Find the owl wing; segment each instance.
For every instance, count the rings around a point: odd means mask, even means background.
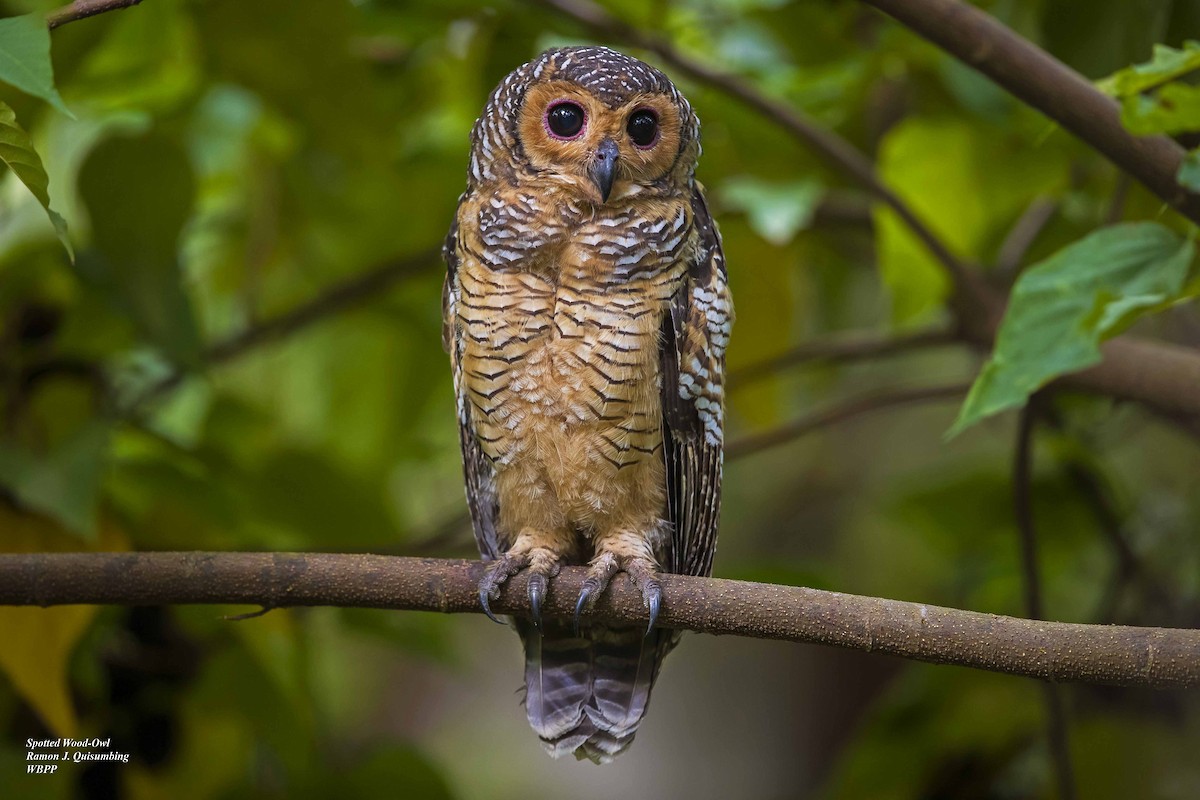
[[[681,286],[673,300],[670,314],[665,317],[661,339],[662,397],[668,512],[672,524],[671,553],[665,568],[674,573],[708,576],[711,572],[719,515],[723,454],[724,360],[734,312],[728,289],[725,262],[718,233],[705,202],[700,185],[695,186],[691,205],[699,240]]]
[[[443,249],[443,256],[447,265],[442,298],[442,345],[450,354],[456,395],[459,431],[467,500],[479,553],[485,561],[496,559],[504,550],[498,539],[496,526],[499,510],[494,478],[495,472],[493,464],[482,451],[471,422],[471,404],[466,394],[461,362],[462,332],[456,322],[459,291],[456,273],[459,265],[458,223],[456,219],[448,234]]]

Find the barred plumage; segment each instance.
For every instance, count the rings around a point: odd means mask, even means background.
[[[481,555],[492,563],[481,587],[483,607],[509,576],[528,568],[535,618],[548,581],[563,563],[590,564],[581,607],[601,593],[616,572],[625,571],[638,583],[654,618],[661,594],[657,570],[707,575],[711,570],[720,500],[724,358],[732,317],[719,238],[693,173],[699,153],[699,124],[690,106],[661,71],[605,47],[552,49],[508,75],[494,91],[473,131],[468,183],[445,247],[448,270],[444,294],[444,338],[454,370],[468,499]],[[526,648],[526,713],[550,752],[607,761],[629,745],[646,708],[661,659],[679,638],[670,632],[621,628],[516,621]]]

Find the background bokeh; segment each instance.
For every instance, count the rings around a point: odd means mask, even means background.
[[[138,7],[66,25],[52,33],[56,85],[74,118],[5,86],[1,90],[47,165],[52,205],[65,217],[78,255],[71,264],[35,199],[9,174],[0,183],[0,524],[0,549],[345,551],[470,556],[448,361],[440,346],[440,246],[464,182],[470,126],[497,80],[548,45],[591,41],[580,27],[538,5],[480,0],[147,0]],[[479,617],[337,609],[279,610],[240,623],[220,619],[245,607],[0,609],[0,797],[639,797],[1022,798],[1054,795],[1041,688],[1025,679],[807,646],[691,635],[668,661],[634,748],[610,767],[552,761],[543,754],[520,709],[521,653],[517,637]],[[1107,222],[1150,219],[1184,230],[1178,218],[1084,145],[917,37],[853,0],[618,0],[608,10],[788,102],[873,155],[882,176],[964,257],[986,266],[996,283]],[[680,78],[704,125],[700,170],[723,234],[738,317],[729,354],[731,442],[870,393],[970,381],[981,354],[945,341],[862,362],[816,360],[738,381],[737,372],[809,341],[945,329],[944,276],[894,219],[767,119],[716,90]],[[958,402],[944,397],[828,426],[753,455],[729,459],[717,574],[1019,615],[1024,611],[1011,481],[1014,414],[998,416],[947,442]],[[1064,620],[1200,627],[1200,447],[1164,420],[1102,398],[1062,395],[1051,400],[1056,424],[1039,430],[1033,482],[1047,616]],[[1071,686],[1065,689],[1072,757],[1082,798],[1200,797],[1200,699],[1193,693]],[[994,0],[980,5],[1094,80],[1151,56],[1151,45],[1200,38],[1200,6],[1188,0]],[[24,740],[66,734],[112,736],[131,765],[63,768],[53,779],[26,777]],[[1200,317],[1193,303],[1141,324],[1142,333],[1200,346]],[[1040,202],[1048,221],[1016,263],[995,268],[1013,225]],[[53,3],[4,1],[5,15],[53,8]]]

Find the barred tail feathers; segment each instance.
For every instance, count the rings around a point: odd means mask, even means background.
[[[599,763],[608,763],[630,745],[649,704],[650,695],[660,660],[673,643],[672,632],[655,630],[648,637],[643,630],[591,627],[576,637],[568,626],[548,622],[543,635],[525,625],[519,626],[526,653],[526,711],[530,724],[552,757],[570,754]]]

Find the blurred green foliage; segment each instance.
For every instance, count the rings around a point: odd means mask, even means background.
[[[0,227],[0,549],[326,550],[469,555],[449,371],[440,343],[440,266],[437,261],[349,308],[325,303],[333,287],[440,245],[464,182],[470,126],[495,82],[546,46],[589,40],[575,24],[527,4],[481,0],[147,0],[138,7],[63,26],[52,34],[53,81],[41,66],[45,34],[33,16],[0,21]],[[558,785],[532,737],[458,748],[464,730],[494,731],[481,716],[455,723],[449,696],[474,694],[485,670],[520,676],[516,650],[480,657],[466,620],[343,609],[278,611],[235,625],[208,608],[2,610],[0,616],[0,796],[256,797],[554,795]],[[993,383],[997,412],[1092,355],[1097,341],[1130,325],[1133,310],[1155,310],[1138,331],[1194,347],[1200,343],[1188,225],[1094,152],[939,51],[853,0],[610,0],[605,7],[631,24],[664,33],[688,54],[738,73],[846,137],[876,160],[880,175],[961,258],[982,265],[1001,286],[1016,277],[995,264],[1035,202],[1053,210],[1019,255],[1017,300],[1005,332],[1023,361]],[[996,417],[945,443],[954,408],[936,405],[821,431],[801,442],[729,464],[718,575],[784,581],[1016,615],[1023,613],[1010,481],[1011,415]],[[946,323],[948,285],[942,270],[898,219],[767,120],[710,87],[680,80],[705,130],[700,171],[722,229],[739,317],[729,357],[731,371],[844,330],[891,331]],[[1160,420],[1098,398],[1058,397],[1039,439],[1034,485],[1047,613],[1056,619],[1200,626],[1200,456],[1194,443]],[[862,696],[854,716],[799,716],[776,735],[837,741],[833,755],[803,780],[727,741],[722,752],[777,781],[776,797],[1038,797],[1053,793],[1039,686],[1025,680],[905,663],[790,691]],[[1198,148],[1200,6],[1187,0],[994,0],[981,5],[1118,96],[1132,131],[1178,133],[1187,147]],[[1066,694],[1081,797],[1200,796],[1200,709],[1195,696],[1075,687]],[[813,364],[731,392],[729,436],[737,438],[863,391],[972,378],[980,365],[965,349],[941,347],[865,364]],[[23,739],[61,735],[109,735],[135,755],[130,767],[67,770],[55,780],[26,779]],[[663,775],[695,769],[695,738],[726,723],[703,714],[653,752]],[[241,334],[311,302],[310,322],[261,346],[221,350]],[[740,691],[715,671],[678,691],[702,711],[708,694]],[[74,262],[56,239],[50,203],[68,222]],[[7,15],[49,11],[52,1],[6,0]],[[578,771],[577,796],[598,796],[604,781]],[[1138,234],[1149,244],[1124,263],[1110,257]],[[717,775],[694,796],[733,796]],[[1200,187],[1195,149],[1179,179]],[[489,772],[491,749],[513,760]],[[606,774],[638,767],[633,753]],[[1047,335],[1046,316],[1066,332]]]

